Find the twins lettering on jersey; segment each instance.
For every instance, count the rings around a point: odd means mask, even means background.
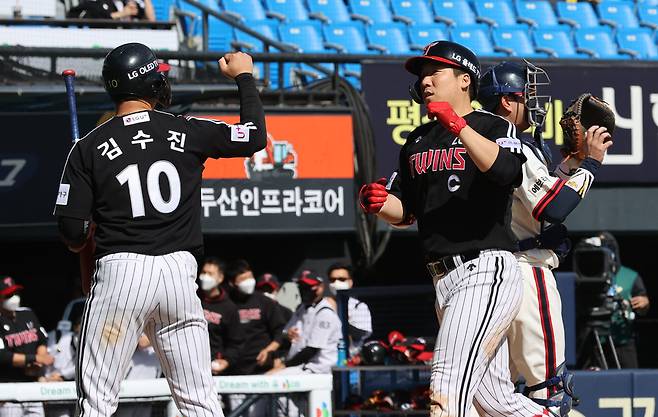
[[[464,154],[466,154],[466,149],[462,147],[442,149],[430,149],[426,151],[413,154],[409,156],[410,171],[413,179],[417,175],[421,175],[430,172],[435,172],[444,170],[448,171],[452,170],[461,171],[465,170],[465,161]]]
[[[39,339],[36,328],[31,328],[17,333],[5,335],[5,339],[9,348],[21,346],[23,345],[37,342]]]
[[[212,324],[218,325],[221,323],[222,315],[218,313],[210,311],[203,309],[205,310],[203,310],[206,321]]]
[[[260,320],[261,318],[261,309],[259,308],[252,308],[248,309],[243,309],[239,310],[240,322],[243,323],[255,320]]]

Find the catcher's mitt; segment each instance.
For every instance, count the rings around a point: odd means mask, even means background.
[[[577,97],[569,106],[560,120],[560,124],[564,133],[564,145],[561,151],[565,157],[573,157],[579,160],[585,159],[587,155],[585,135],[587,129],[594,125],[606,127],[611,136],[615,127],[615,115],[606,102],[596,97],[589,93],[584,93]]]

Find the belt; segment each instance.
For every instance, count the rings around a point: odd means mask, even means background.
[[[434,261],[427,262],[426,266],[430,274],[433,279],[441,279],[451,271],[456,268],[471,260],[478,258],[481,252],[480,249],[459,254],[445,256]]]
[[[521,240],[518,242],[519,250],[521,252],[537,248],[542,248],[542,243],[538,234],[537,236],[536,236]]]

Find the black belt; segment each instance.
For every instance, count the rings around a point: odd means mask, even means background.
[[[518,241],[519,251],[525,251],[537,248],[542,248],[542,243],[540,240],[539,235],[537,236],[532,237],[522,240]]]
[[[445,256],[433,261],[426,262],[426,266],[433,279],[441,279],[451,271],[456,268],[471,260],[478,258],[481,252],[480,250],[473,250],[475,251],[470,251],[459,254]]]

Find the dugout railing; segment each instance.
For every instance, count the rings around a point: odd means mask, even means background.
[[[294,395],[304,395],[307,399],[301,402],[305,405],[303,415],[330,417],[332,412],[332,375],[328,374],[280,375],[258,375],[214,377],[216,392],[220,395],[244,395],[244,408],[238,405],[229,416],[241,415],[255,399],[265,396],[275,400],[280,396],[284,398]],[[67,382],[27,383],[0,383],[0,402],[44,402],[47,408],[49,404],[73,404],[76,399],[76,385],[72,380]],[[170,396],[169,386],[164,378],[145,380],[126,380],[122,382],[119,397],[121,402],[143,403],[166,402],[163,417],[177,417],[181,415]]]

